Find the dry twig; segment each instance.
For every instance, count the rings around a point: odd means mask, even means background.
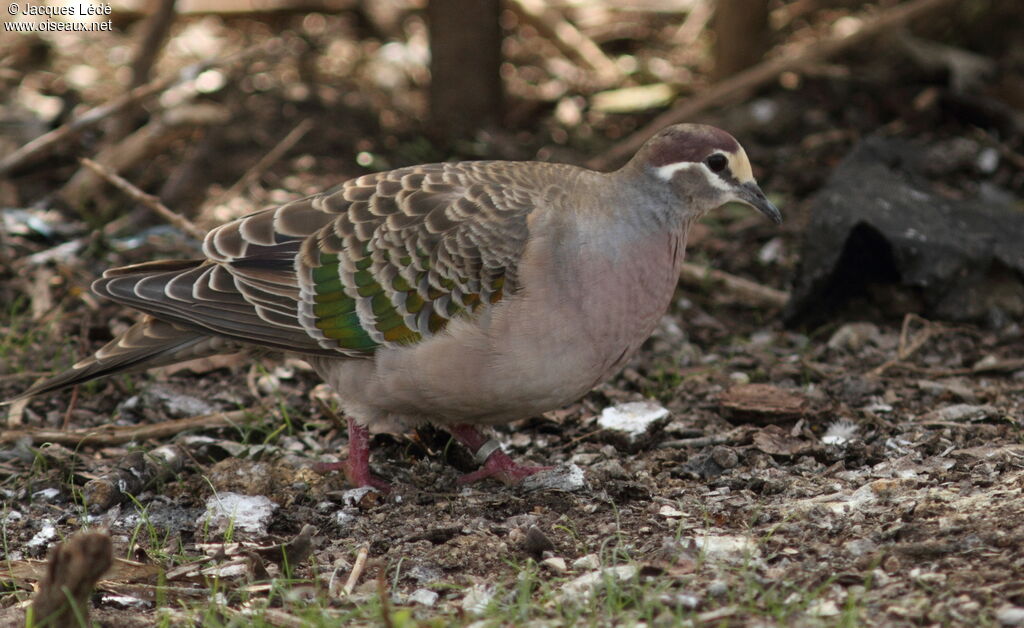
[[[200,222],[205,222],[208,210],[222,204],[243,192],[252,182],[256,180],[309,132],[314,126],[312,119],[306,119],[298,124],[275,146],[268,152],[241,177],[236,183],[219,195],[214,200],[207,203],[199,213]]]
[[[709,0],[696,0],[693,4],[685,20],[675,33],[671,39],[676,45],[682,47],[693,46],[697,41],[700,35],[705,29],[713,14],[714,8],[712,4]]]
[[[186,80],[192,76],[185,73],[196,66],[191,66],[175,75],[155,80],[132,90],[108,103],[93,108],[69,122],[30,141],[4,158],[0,160],[0,176],[4,175],[34,158],[41,156],[50,149],[80,132],[92,127],[108,117],[131,105],[163,91],[176,83]]]
[[[163,205],[158,198],[141,190],[120,176],[107,170],[104,166],[88,158],[81,158],[81,163],[91,169],[105,180],[127,194],[133,199],[151,209],[170,223],[198,240],[203,240],[206,233],[186,218]]]
[[[139,86],[149,79],[151,69],[166,40],[174,21],[176,0],[160,0],[152,3],[156,7],[146,21],[139,45],[135,52],[131,65],[132,75],[132,87]]]
[[[710,281],[719,295],[734,297],[737,302],[753,307],[781,308],[789,301],[789,293],[756,283],[750,280],[730,274],[720,270],[703,267],[695,264],[684,262],[681,269],[680,278],[684,284],[695,287],[706,286]]]
[[[702,437],[682,439],[666,440],[657,444],[657,448],[685,448],[689,447],[702,448],[723,444],[739,442],[751,428],[745,426],[741,426],[722,434],[718,434]]]
[[[343,588],[343,592],[347,597],[353,592],[364,570],[368,556],[369,549],[368,545],[363,545],[358,551],[356,559],[351,572]]]
[[[869,372],[869,376],[878,377],[894,366],[901,365],[923,347],[930,338],[945,328],[939,324],[931,322],[916,314],[909,313],[903,318],[896,357],[886,362]],[[911,325],[916,322],[921,323],[923,327],[921,331],[915,335],[911,336]]]
[[[648,124],[588,163],[591,168],[606,169],[616,165],[635,152],[647,139],[666,126],[691,119],[708,108],[721,105],[739,98],[753,89],[773,80],[784,72],[797,70],[810,64],[835,55],[867,40],[872,37],[951,4],[953,0],[913,0],[879,11],[877,15],[864,21],[856,30],[816,41],[806,45],[794,53],[769,59],[714,85],[701,94],[685,101],[658,116]]]
[[[106,146],[95,155],[94,160],[111,172],[118,173],[144,162],[152,156],[160,153],[177,139],[185,137],[198,127],[207,127],[226,123],[231,118],[227,109],[219,105],[205,104],[196,104],[177,107],[156,115],[145,125],[119,141]],[[71,207],[83,207],[95,195],[102,184],[102,179],[89,169],[84,167],[79,169],[61,189],[59,194]]]
[[[29,438],[34,445],[49,442],[70,446],[106,446],[119,445],[135,441],[166,438],[192,428],[208,428],[229,426],[239,422],[248,414],[254,412],[257,407],[235,411],[199,416],[153,424],[125,426],[106,425],[90,428],[66,431],[51,429],[7,430],[0,433],[0,442],[14,442],[23,438]]]

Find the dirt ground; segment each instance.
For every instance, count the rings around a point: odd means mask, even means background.
[[[461,487],[455,480],[474,466],[470,456],[436,430],[374,437],[371,464],[395,489],[387,495],[348,488],[342,475],[316,472],[314,463],[344,459],[348,440],[330,395],[301,359],[277,355],[238,357],[106,380],[9,408],[0,454],[4,562],[0,566],[0,618],[15,625],[51,545],[83,528],[109,528],[119,563],[93,596],[94,618],[109,626],[149,625],[220,596],[238,614],[257,598],[286,613],[311,597],[352,624],[377,622],[359,609],[385,596],[419,622],[487,623],[487,602],[510,605],[525,570],[533,569],[548,602],[592,604],[569,584],[604,567],[635,566],[624,578],[650,583],[629,621],[661,625],[848,625],[1024,625],[1024,334],[1019,319],[960,323],[887,315],[870,303],[851,303],[840,318],[814,330],[784,327],[779,308],[752,307],[713,287],[683,286],[657,331],[624,371],[573,405],[495,431],[515,460],[556,466],[549,486],[508,487],[487,482]],[[511,37],[506,52],[518,69],[507,77],[516,125],[471,143],[430,144],[416,130],[423,109],[422,22],[412,13],[386,55],[364,18],[343,14],[241,20],[195,17],[177,23],[160,72],[183,67],[202,44],[228,53],[269,34],[282,38],[282,50],[220,75],[227,85],[197,100],[230,111],[232,123],[187,131],[169,140],[145,167],[121,173],[148,192],[162,190],[202,226],[327,187],[365,170],[452,157],[544,158],[581,163],[657,113],[612,114],[580,109],[585,89],[562,76],[562,94],[537,104],[537,74],[551,73],[525,31]],[[787,217],[780,229],[743,208],[722,208],[691,235],[688,258],[784,291],[797,270],[809,203],[834,166],[861,138],[879,131],[932,144],[976,136],[979,125],[1020,158],[1022,135],[999,134],[956,102],[948,73],[915,64],[889,39],[764,87],[740,103],[702,117],[741,137],[762,185]],[[194,255],[197,245],[146,212],[136,213],[125,229],[103,233],[103,226],[132,208],[118,192],[104,187],[81,212],[47,199],[102,139],[96,132],[0,182],[2,204],[31,214],[6,214],[0,237],[0,397],[11,397],[44,373],[66,366],[123,330],[137,315],[89,296],[85,287],[106,268],[150,259]],[[107,38],[1,41],[6,115],[15,116],[27,88],[70,107],[107,101],[130,35],[116,32]],[[972,93],[1017,107],[1024,48],[992,19],[955,34],[945,18],[920,24],[920,34],[986,56],[996,65]],[[645,64],[655,57],[691,69],[698,84],[707,58],[674,50],[663,35],[680,20],[654,13],[629,24],[644,30],[607,43]],[[96,509],[95,482],[139,460],[125,457],[175,447],[156,482],[108,508]],[[984,175],[956,164],[936,171],[931,185],[965,196],[990,183],[1024,198],[1021,163],[1008,158]],[[218,416],[217,425],[123,442],[107,431],[90,444],[33,440],[28,430],[87,430],[114,423],[124,433],[204,415]],[[670,411],[635,436],[599,425],[604,409],[646,399]],[[315,127],[240,195],[211,204],[304,118]],[[211,496],[254,496],[227,525],[211,519]],[[777,36],[799,41],[847,9],[809,15]],[[244,549],[287,542],[296,536],[297,565]],[[540,604],[524,617],[538,625],[562,625],[565,617]],[[264,583],[268,570],[301,583],[285,594]],[[339,592],[362,557],[362,576],[348,595]],[[79,85],[85,57],[97,76]],[[757,117],[768,108],[779,113],[770,123]],[[520,623],[499,613],[495,626]]]

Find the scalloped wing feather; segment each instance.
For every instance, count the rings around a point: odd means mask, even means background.
[[[572,169],[536,164],[474,162],[458,164],[432,164],[359,177],[312,201],[315,207],[336,217],[303,243],[296,269],[300,288],[299,321],[322,347],[360,353],[384,346],[417,342],[442,330],[452,318],[471,315],[517,288],[516,274],[528,237],[527,216],[545,200],[525,191],[536,185],[535,179],[559,170],[566,176]]]
[[[109,271],[93,287],[100,294],[190,329],[276,349],[321,355],[370,356],[379,347],[414,343],[441,331],[453,317],[469,316],[501,300],[518,287],[517,272],[529,238],[527,218],[536,208],[553,204],[547,189],[578,171],[567,165],[507,162],[470,162],[458,164],[429,164],[358,177],[324,193],[246,216],[211,231],[204,241],[205,261],[173,261],[142,264]]]

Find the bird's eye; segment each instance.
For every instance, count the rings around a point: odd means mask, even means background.
[[[705,159],[705,163],[710,170],[715,173],[719,173],[725,170],[728,165],[728,161],[727,157],[719,153],[715,153]]]

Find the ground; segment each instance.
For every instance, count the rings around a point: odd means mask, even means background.
[[[371,464],[394,488],[388,495],[350,488],[341,474],[316,472],[315,463],[344,459],[347,440],[334,400],[301,359],[277,355],[242,356],[106,380],[9,408],[0,454],[2,542],[0,620],[17,626],[51,545],[83,529],[108,529],[117,559],[92,598],[93,620],[109,626],[136,625],[518,625],[1020,625],[1024,620],[1024,499],[1024,371],[1021,323],[1011,320],[951,323],[855,303],[818,328],[786,327],[779,307],[752,305],[716,286],[683,285],[659,328],[624,371],[573,405],[495,431],[515,460],[556,466],[551,486],[457,485],[457,477],[475,467],[469,455],[436,430],[374,437]],[[164,72],[187,62],[186,43],[236,49],[270,31],[281,36],[284,51],[221,75],[227,86],[200,101],[230,111],[233,123],[171,138],[147,167],[123,173],[146,190],[163,190],[201,226],[318,190],[366,170],[450,157],[546,158],[581,163],[652,116],[582,111],[578,85],[532,109],[542,67],[525,32],[510,37],[506,52],[519,69],[507,77],[518,128],[446,147],[418,135],[421,30],[414,12],[388,55],[350,14],[224,22],[212,17],[190,18],[175,26]],[[688,258],[784,291],[797,271],[801,239],[814,193],[859,138],[878,131],[936,144],[960,138],[984,144],[972,128],[980,119],[949,93],[945,75],[860,52],[781,80],[741,103],[704,116],[743,140],[762,186],[787,216],[781,230],[744,208],[723,207],[692,234]],[[12,396],[46,372],[65,367],[124,329],[137,315],[91,297],[84,288],[107,267],[151,259],[195,255],[195,243],[145,213],[128,214],[127,229],[103,228],[132,207],[109,188],[91,198],[88,209],[29,207],[69,179],[100,134],[60,148],[47,167],[24,168],[0,183],[4,205],[29,210],[3,221],[0,280],[0,398]],[[106,102],[128,35],[2,44],[13,69],[1,79],[65,101]],[[661,56],[700,72],[700,59],[674,50],[661,35],[679,26],[658,13],[630,27],[648,29],[605,45],[652,69]],[[933,171],[933,182],[964,196],[993,184],[1021,197],[1022,171],[1009,160],[983,175],[959,162]],[[636,437],[598,425],[604,409],[646,399],[670,411]],[[304,118],[317,128],[232,199],[215,200]],[[925,35],[994,56],[999,41],[953,37],[942,19],[922,26]],[[984,84],[989,95],[1021,60],[1019,42],[995,60],[1000,70]],[[131,466],[156,479],[125,498],[111,488],[133,476],[109,474]],[[782,32],[796,40],[833,17],[825,13]],[[101,58],[89,87],[76,86],[83,58]],[[1001,135],[1001,147],[1020,147],[1020,132]],[[41,429],[69,431],[65,438],[32,438]],[[240,507],[217,513],[237,493]],[[171,425],[162,436],[144,430]],[[98,439],[81,445],[90,428]]]

